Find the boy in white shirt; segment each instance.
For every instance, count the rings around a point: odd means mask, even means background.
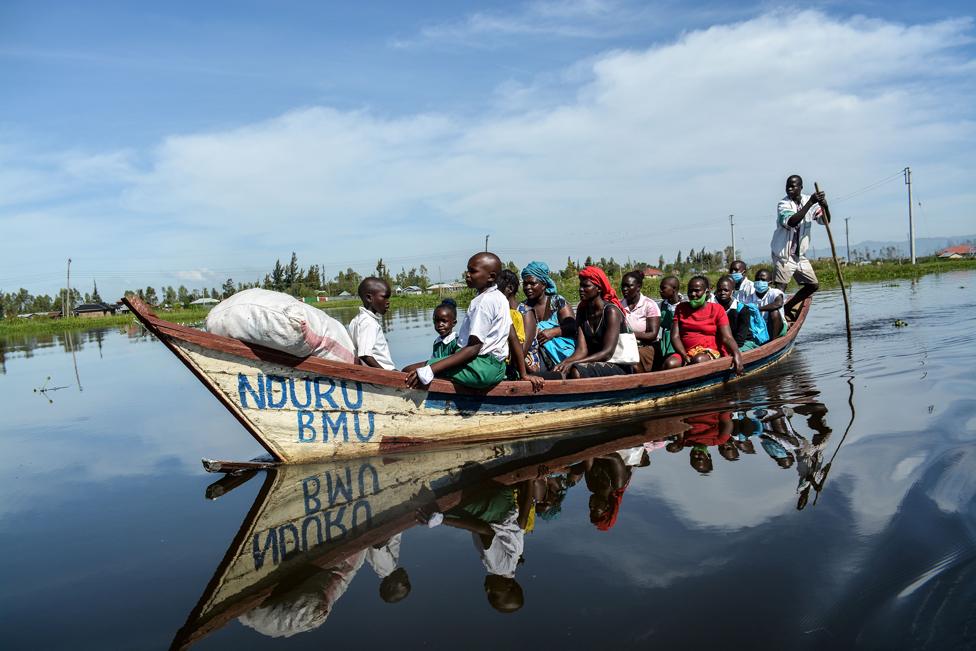
[[[390,370],[396,370],[390,354],[390,350],[382,328],[382,316],[388,311],[391,292],[389,285],[382,279],[375,277],[366,277],[359,285],[358,294],[364,304],[355,318],[348,324],[347,329],[355,346],[357,358],[363,365]]]
[[[747,267],[743,260],[734,260],[729,267],[729,274],[734,282],[733,299],[739,301],[745,296],[754,292],[753,282],[746,277]]]
[[[755,304],[766,320],[770,341],[786,334],[788,326],[783,312],[784,294],[779,288],[770,287],[769,282],[772,276],[769,270],[761,269],[755,274],[754,291],[750,294],[737,299],[743,304]]]
[[[776,288],[785,291],[791,279],[795,279],[799,286],[798,290],[785,305],[785,311],[790,313],[790,319],[795,321],[798,306],[802,305],[803,301],[819,289],[818,279],[810,262],[805,255],[810,243],[812,223],[827,224],[827,219],[823,206],[827,205],[823,191],[810,196],[802,194],[803,182],[801,176],[793,174],[786,179],[786,196],[777,203],[777,226],[771,241],[771,250],[775,273],[774,284]]]
[[[497,289],[495,283],[502,267],[500,259],[494,253],[482,252],[469,259],[465,276],[466,284],[479,292],[470,304],[457,336],[459,349],[448,357],[428,361],[427,365],[408,372],[405,383],[412,388],[419,388],[427,385],[437,376],[450,379],[459,384],[478,389],[488,389],[504,379],[506,370],[506,360],[509,356],[508,336],[512,325],[508,299]]]

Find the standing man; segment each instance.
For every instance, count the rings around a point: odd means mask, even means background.
[[[809,196],[802,194],[803,182],[799,175],[790,175],[786,181],[786,196],[777,204],[777,227],[771,242],[772,259],[774,266],[774,286],[785,291],[792,276],[797,282],[800,288],[784,306],[787,318],[795,320],[797,306],[819,289],[818,281],[812,266],[805,255],[809,246],[811,225],[814,220],[821,224],[825,223],[824,211],[821,206],[826,204],[825,195],[822,191]]]

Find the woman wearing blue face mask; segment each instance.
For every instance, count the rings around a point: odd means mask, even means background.
[[[754,291],[750,294],[738,299],[742,303],[755,304],[766,319],[768,332],[771,340],[785,335],[787,331],[787,324],[783,313],[784,293],[780,290],[770,286],[771,274],[770,270],[762,269],[755,274]]]

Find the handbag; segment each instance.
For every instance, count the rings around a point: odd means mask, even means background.
[[[614,353],[607,362],[624,365],[634,365],[639,363],[639,355],[637,341],[636,337],[625,320],[626,332],[619,333]]]

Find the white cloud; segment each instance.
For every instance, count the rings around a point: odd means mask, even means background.
[[[116,151],[91,155],[83,154],[71,154],[64,156],[61,162],[64,171],[73,179],[83,182],[99,183],[107,178],[117,182],[129,182],[134,180],[135,170],[132,151]]]
[[[215,278],[214,274],[205,268],[199,269],[177,271],[176,276],[181,280],[191,282],[209,282]]]
[[[457,21],[434,24],[423,27],[417,37],[393,40],[392,45],[399,48],[444,44],[453,46],[480,47],[492,45],[499,39],[521,38],[526,36],[595,39],[607,38],[616,34],[631,32],[636,28],[634,21],[635,12],[628,3],[609,0],[569,0],[561,2],[529,2],[513,12],[488,11],[476,12]]]
[[[91,153],[72,151],[45,153],[34,151],[26,144],[20,142],[0,145],[0,206],[19,206],[55,200],[68,196],[77,196],[89,193],[94,189],[112,185],[116,186],[134,181],[133,153],[129,151],[114,151]],[[6,216],[0,212],[0,219]]]
[[[973,60],[962,46],[972,39],[972,22],[963,19],[911,26],[860,18],[840,20],[815,12],[774,12],[751,20],[694,31],[648,49],[611,51],[572,67],[570,76],[548,75],[539,87],[504,88],[504,103],[477,116],[428,113],[391,117],[369,110],[345,111],[319,106],[296,109],[278,117],[234,129],[172,136],[141,157],[149,163],[136,169],[133,152],[96,153],[50,171],[62,201],[49,211],[71,214],[75,193],[92,192],[116,210],[102,221],[106,236],[136,228],[154,239],[150,256],[186,248],[188,239],[207,243],[207,267],[228,272],[297,250],[300,260],[345,266],[351,262],[412,256],[475,248],[487,232],[502,254],[522,262],[536,256],[559,263],[566,255],[655,259],[691,247],[722,248],[727,242],[727,214],[736,213],[738,243],[747,255],[766,255],[772,209],[787,174],[796,171],[840,197],[911,164],[924,199],[930,235],[960,233],[971,227],[975,193],[968,175],[974,164]],[[852,238],[901,239],[905,230],[903,188],[891,183],[836,206],[852,219]],[[14,164],[0,168],[0,188],[29,201],[32,169]],[[460,267],[464,255],[437,262]],[[562,84],[561,93],[545,92],[550,83]]]

